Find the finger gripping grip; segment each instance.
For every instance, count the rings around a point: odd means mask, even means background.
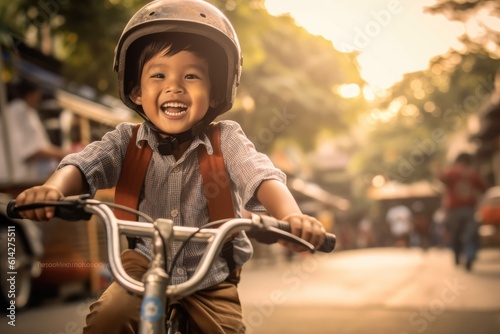
[[[326,237],[324,242],[323,243],[317,250],[317,251],[324,252],[330,252],[334,251],[336,243],[336,238],[335,234],[330,233],[326,233]],[[277,226],[276,227],[284,231],[289,232],[291,233],[291,229],[289,223],[284,221],[276,221]]]
[[[38,209],[36,208],[55,207],[54,216],[68,221],[89,220],[93,216],[89,213],[85,212],[84,206],[80,205],[78,201],[74,200],[50,202],[38,202],[26,205],[16,206],[16,200],[11,200],[13,201],[8,202],[5,209],[6,214],[9,218],[18,219],[22,219],[19,213],[20,211]]]

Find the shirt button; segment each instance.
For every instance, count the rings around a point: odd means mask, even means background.
[[[182,275],[184,275],[185,271],[183,268],[177,268],[176,270],[177,274]]]
[[[172,173],[178,173],[180,169],[177,165],[176,168],[175,166],[172,170]]]
[[[171,209],[171,216],[173,217],[177,217],[179,215],[179,211],[177,209],[173,209],[172,211]]]

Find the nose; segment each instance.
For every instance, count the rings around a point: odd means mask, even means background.
[[[174,77],[169,77],[166,82],[165,89],[166,92],[168,93],[172,93],[176,94],[184,92],[184,87],[180,78]]]

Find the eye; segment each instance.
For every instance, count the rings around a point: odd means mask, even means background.
[[[185,78],[190,80],[195,79],[200,79],[200,77],[198,75],[194,74],[187,74],[185,77]]]
[[[156,74],[151,75],[151,78],[157,78],[161,79],[165,78],[165,75],[160,73],[156,73]]]

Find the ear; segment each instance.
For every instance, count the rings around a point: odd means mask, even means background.
[[[142,98],[140,86],[137,86],[133,88],[129,96],[130,100],[136,104],[139,105],[143,104],[142,103]]]

